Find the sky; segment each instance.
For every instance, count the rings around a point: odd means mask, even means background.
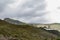
[[[60,0],[0,0],[0,19],[9,18],[15,19],[23,22],[30,23],[60,23]]]

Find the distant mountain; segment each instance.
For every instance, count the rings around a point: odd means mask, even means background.
[[[23,25],[26,24],[20,21],[9,18],[5,18],[4,21],[5,21],[12,24],[19,25]]]
[[[60,33],[60,23],[53,23],[49,24],[30,24],[34,26],[35,27],[39,27],[37,28],[42,27],[48,30],[58,30]]]

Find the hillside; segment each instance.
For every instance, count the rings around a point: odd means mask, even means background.
[[[0,40],[55,40],[59,38],[59,36],[55,35],[44,30],[43,29],[34,27],[30,25],[17,25],[9,23],[3,20],[0,20]]]

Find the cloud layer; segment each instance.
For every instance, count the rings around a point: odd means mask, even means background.
[[[45,6],[46,8],[45,0],[0,0],[0,18],[9,18],[7,17],[12,18],[22,21],[32,23],[43,23],[48,21],[44,18],[45,13],[46,15]]]
[[[60,23],[60,0],[46,0],[47,4],[46,10],[48,11],[47,15],[46,16],[49,21],[50,19],[50,22],[55,23]]]
[[[58,1],[54,0],[0,0],[0,17],[1,19],[6,18],[11,18],[19,20],[24,22],[31,23],[47,23],[60,22],[60,20],[59,22],[60,19],[59,16],[60,18],[59,13],[60,15],[59,9],[60,7],[57,7],[60,5],[59,2],[60,4],[59,0]],[[53,2],[54,2],[54,3],[53,4]],[[56,5],[57,5],[57,6],[56,7]]]

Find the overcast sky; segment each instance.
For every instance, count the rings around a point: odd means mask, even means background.
[[[11,18],[19,20],[24,22],[31,23],[60,23],[60,0],[0,0],[0,19],[7,18]]]

